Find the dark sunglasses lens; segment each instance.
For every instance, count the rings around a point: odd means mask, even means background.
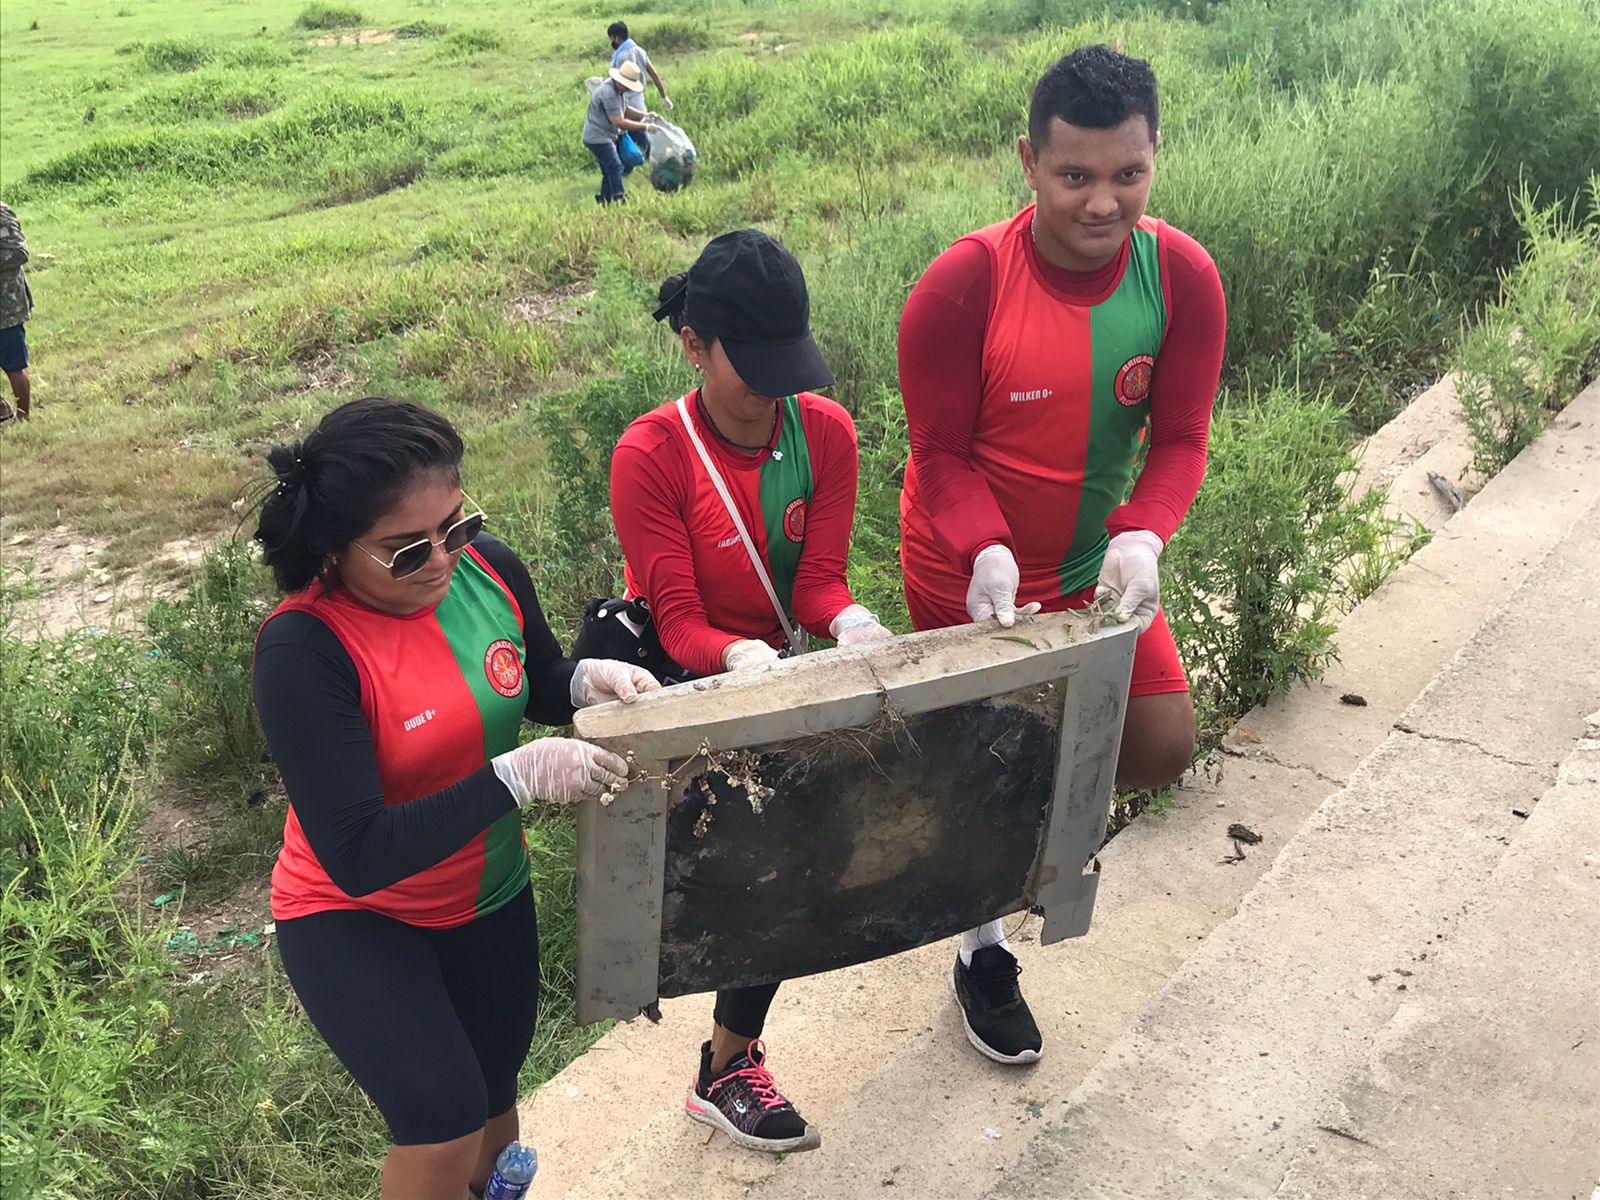
[[[455,525],[447,532],[443,548],[450,553],[460,551],[482,531],[485,519],[482,514],[474,514]]]
[[[432,546],[427,542],[420,542],[405,548],[396,555],[391,566],[392,576],[396,579],[401,579],[416,573],[424,567],[432,556]]]

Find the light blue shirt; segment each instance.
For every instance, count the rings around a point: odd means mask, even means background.
[[[641,82],[647,81],[651,63],[646,51],[630,37],[618,46],[614,52],[611,61],[611,69],[618,69],[623,62],[632,61],[639,67]],[[625,92],[623,98],[625,108],[631,111],[644,111],[646,107],[643,91],[636,92]]]

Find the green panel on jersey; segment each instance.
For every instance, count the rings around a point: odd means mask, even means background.
[[[457,665],[476,702],[484,733],[484,753],[487,760],[516,747],[527,702],[529,685],[524,667],[525,647],[512,605],[503,588],[470,554],[463,554],[454,573],[449,592],[434,614],[456,658]],[[499,818],[487,831],[484,866],[477,903],[478,916],[490,912],[512,899],[529,880],[529,866],[516,811]],[[508,642],[515,655],[519,685],[514,695],[504,696],[491,679],[490,651],[498,642]]]
[[[1104,523],[1125,496],[1142,433],[1148,421],[1150,382],[1167,321],[1155,231],[1134,229],[1125,273],[1114,294],[1090,310],[1092,370],[1089,429],[1083,486],[1071,548],[1060,567],[1061,593],[1070,594],[1096,583],[1109,539]]]
[[[792,616],[792,589],[803,546],[806,511],[812,498],[813,486],[809,449],[801,418],[801,407],[797,396],[784,398],[779,440],[776,450],[760,468],[760,498],[766,532],[766,560],[774,590],[787,615]]]

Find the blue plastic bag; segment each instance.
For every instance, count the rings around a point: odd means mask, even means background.
[[[644,153],[630,135],[625,133],[618,140],[617,146],[623,169],[625,174],[633,169],[644,165],[646,161]]]

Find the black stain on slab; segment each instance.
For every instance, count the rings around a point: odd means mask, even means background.
[[[690,778],[668,815],[659,995],[667,997],[802,976],[900,952],[1025,907],[1026,885],[1045,835],[1058,755],[1060,697],[1029,691],[880,724],[871,734],[832,734],[773,747],[758,756],[755,778],[774,792],[755,812],[745,791],[714,770]]]

